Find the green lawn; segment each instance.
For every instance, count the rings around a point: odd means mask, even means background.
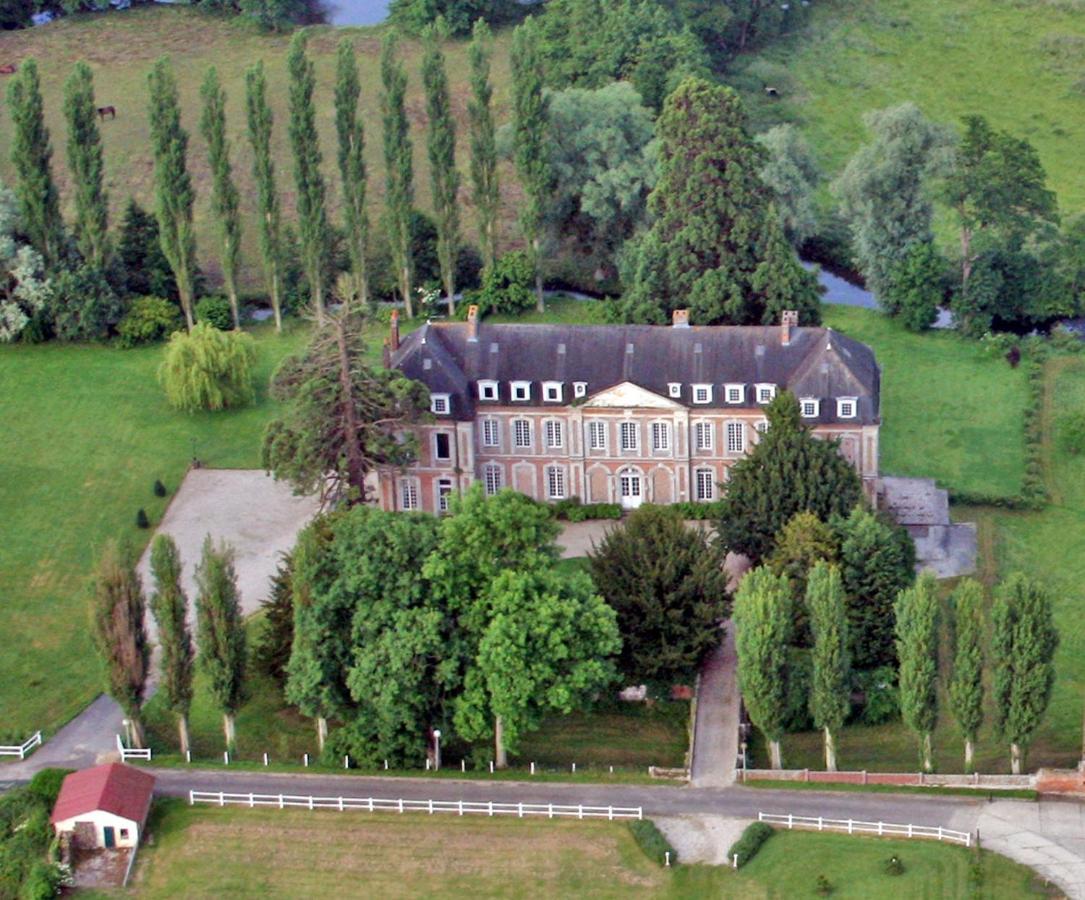
[[[159,802],[152,818],[153,843],[142,849],[128,893],[150,900],[159,897],[310,897],[319,895],[401,897],[744,897],[813,897],[817,874],[824,874],[835,888],[833,896],[863,898],[969,896],[969,852],[962,848],[921,841],[912,842],[794,832],[776,834],[749,865],[738,872],[704,865],[663,869],[640,852],[627,826],[619,823],[395,815],[189,807],[178,801]],[[982,854],[983,897],[1003,898],[1039,895],[1032,872],[1001,857]],[[894,854],[902,859],[906,872],[897,878],[883,874],[884,861]]]
[[[282,337],[265,327],[258,328],[257,403],[244,410],[189,416],[169,410],[154,376],[163,347],[124,351],[99,345],[0,346],[0,392],[5,398],[5,420],[0,445],[0,619],[0,731],[30,734],[36,729],[51,730],[80,710],[100,689],[86,619],[86,579],[100,546],[109,537],[130,538],[141,546],[149,535],[134,528],[137,509],[144,506],[155,524],[169,500],[154,497],[151,485],[159,477],[173,492],[194,453],[209,466],[258,467],[260,434],[272,406],[265,393],[269,375],[281,357],[301,345],[305,330],[288,330]]]
[[[881,0],[859,4],[850,0],[820,0],[812,4],[810,24],[799,33],[745,62],[733,78],[744,87],[756,121],[763,126],[782,119],[796,121],[808,137],[828,175],[835,175],[867,136],[861,120],[866,111],[914,100],[930,118],[956,124],[965,114],[982,113],[995,125],[1030,140],[1038,151],[1065,214],[1085,210],[1085,184],[1079,176],[1085,139],[1085,23],[1078,0],[1018,0],[1009,3],[986,0]],[[766,83],[778,86],[782,96],[777,102],[766,97],[761,86]]]

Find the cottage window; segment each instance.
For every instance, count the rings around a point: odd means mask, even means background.
[[[565,491],[565,472],[563,468],[559,466],[549,466],[546,471],[547,483],[547,491],[549,499],[562,499],[566,496]]]
[[[605,421],[594,420],[588,422],[589,450],[605,450],[607,445],[607,430]]]
[[[531,383],[528,381],[513,381],[511,384],[512,399],[515,401],[526,401],[530,400],[531,394]]]
[[[531,424],[529,420],[523,419],[515,419],[513,423],[514,445],[518,448],[530,448],[532,443],[531,440]]]
[[[402,479],[400,482],[400,505],[402,510],[415,510],[419,508],[417,482],[413,479]]]
[[[848,398],[841,398],[837,400],[838,414],[839,418],[849,419],[856,417],[857,405],[857,398],[850,397]]]
[[[557,420],[548,420],[545,424],[546,447],[551,448],[559,448],[563,447],[563,430],[561,421]]]
[[[500,442],[499,437],[499,423],[497,419],[488,418],[483,420],[481,424],[482,430],[482,444],[486,447],[498,447]]]
[[[434,456],[437,461],[449,461],[451,458],[451,436],[447,433],[442,432],[434,435]]]
[[[743,423],[739,422],[729,422],[726,427],[727,449],[727,453],[732,454],[743,453],[745,450],[745,427]]]
[[[756,390],[757,402],[761,404],[766,404],[770,402],[774,399],[776,392],[776,384],[756,384]]]
[[[713,448],[713,428],[712,423],[703,421],[695,423],[695,443],[697,451],[711,451]]]
[[[711,402],[712,396],[712,385],[706,384],[696,384],[692,385],[693,399],[694,404],[706,404]]]
[[[670,446],[670,427],[668,423],[662,422],[657,422],[652,424],[652,444],[654,452],[664,452],[669,450]]]
[[[478,381],[478,393],[479,399],[484,400],[495,401],[499,399],[499,386],[497,381],[486,380],[488,381]]]
[[[442,415],[447,415],[450,411],[450,396],[447,394],[431,394],[431,412]]]
[[[801,415],[805,418],[816,418],[819,414],[820,401],[815,398],[802,398],[800,401]]]
[[[486,495],[492,496],[498,493],[502,486],[502,470],[500,466],[496,464],[487,464],[484,468],[484,486]]]
[[[620,445],[622,451],[634,451],[638,449],[639,443],[639,429],[637,423],[626,421],[620,424]]]
[[[545,382],[543,385],[543,394],[545,402],[562,402],[562,390],[563,386],[561,382]]]
[[[715,475],[713,470],[702,468],[696,470],[695,474],[696,484],[696,499],[699,501],[710,501],[714,499],[715,487]]]
[[[738,384],[729,384],[725,386],[725,392],[726,402],[730,404],[738,404],[743,402],[745,393],[745,389],[744,385]]]

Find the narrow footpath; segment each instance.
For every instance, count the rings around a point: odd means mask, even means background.
[[[691,782],[694,787],[727,787],[735,782],[739,726],[739,692],[737,686],[737,657],[732,623],[728,620],[724,625],[724,636],[716,650],[705,661],[700,674],[694,730],[694,748],[691,763]]]

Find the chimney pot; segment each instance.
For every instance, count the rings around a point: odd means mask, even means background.
[[[388,345],[391,352],[396,352],[399,348],[400,343],[399,324],[399,315],[398,310],[392,310],[390,318],[390,331],[388,341]]]
[[[675,309],[672,314],[672,327],[677,328],[689,328],[690,326],[688,309]]]
[[[791,341],[791,332],[793,328],[797,328],[799,323],[799,316],[797,310],[783,310],[781,317],[781,344],[785,346],[789,345]]]
[[[479,309],[477,304],[473,304],[469,306],[467,315],[468,333],[467,340],[473,342],[478,342]]]

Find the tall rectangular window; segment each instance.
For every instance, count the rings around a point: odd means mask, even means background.
[[[484,447],[499,447],[499,422],[495,419],[484,419],[482,422],[482,442]]]
[[[670,448],[670,427],[669,423],[657,422],[652,424],[652,441],[653,451],[658,452],[668,451]]]
[[[638,432],[639,431],[637,423],[625,421],[620,424],[620,442],[621,450],[626,451],[633,451],[637,450],[639,445]]]
[[[551,448],[559,448],[563,447],[563,430],[561,421],[557,420],[548,420],[545,424],[546,447]]]
[[[531,428],[529,420],[521,419],[515,419],[513,423],[514,445],[518,448],[531,448]]]
[[[745,451],[745,427],[743,423],[739,422],[729,422],[726,427],[727,443],[727,453],[741,453]]]
[[[607,445],[606,434],[606,422],[596,420],[588,422],[589,450],[605,450]]]
[[[441,432],[434,435],[434,455],[436,460],[441,461],[449,461],[451,458],[451,439],[449,434]]]
[[[494,495],[499,492],[502,486],[502,471],[499,465],[493,464],[484,465],[484,483],[485,493],[490,496]]]
[[[438,480],[438,511],[443,513],[448,511],[453,488],[451,479],[442,478]]]
[[[695,425],[695,439],[696,449],[700,451],[711,451],[713,448],[713,425],[709,422],[697,422]]]
[[[714,472],[710,469],[697,469],[695,474],[696,480],[696,499],[699,501],[710,501],[714,499],[715,481],[715,477]]]
[[[547,490],[549,499],[563,499],[565,496],[565,472],[563,468],[559,466],[551,466],[546,469],[547,481]]]
[[[417,483],[412,479],[402,479],[400,482],[400,506],[402,510],[415,510],[419,508]]]

